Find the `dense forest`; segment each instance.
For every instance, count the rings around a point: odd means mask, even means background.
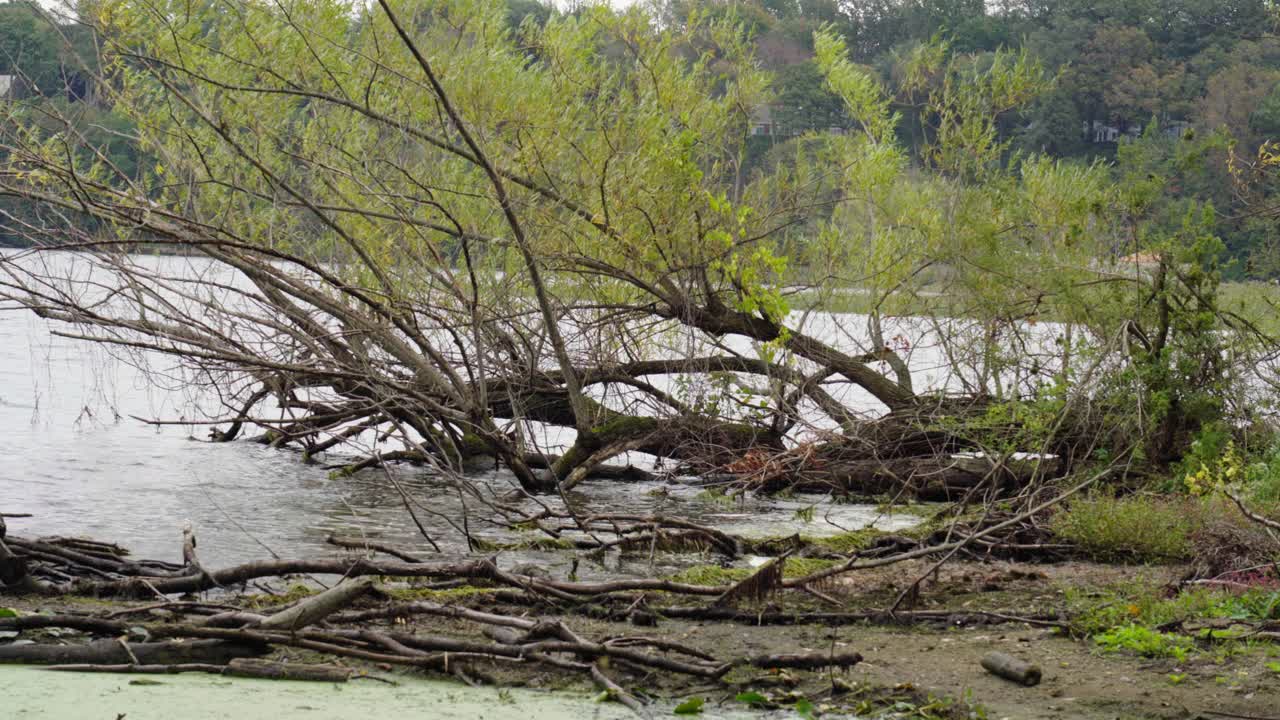
[[[1271,279],[1280,275],[1280,212],[1274,211],[1276,189],[1253,178],[1259,150],[1280,131],[1280,43],[1274,6],[1266,0],[987,2],[980,0],[903,0],[774,2],[669,0],[656,6],[657,18],[674,28],[692,15],[731,16],[746,26],[756,61],[770,73],[772,96],[747,116],[751,138],[741,174],[786,157],[808,132],[843,132],[854,124],[842,101],[826,84],[814,56],[813,32],[827,26],[844,38],[851,56],[895,94],[894,108],[904,116],[895,131],[917,161],[933,130],[905,73],[913,53],[936,42],[980,70],[1000,51],[1024,52],[1053,78],[1052,86],[1029,102],[1001,110],[997,131],[1007,154],[1043,153],[1083,164],[1107,162],[1117,178],[1151,173],[1163,178],[1158,199],[1171,223],[1179,222],[1186,201],[1211,204],[1217,211],[1213,230],[1225,243],[1223,271],[1227,278]],[[0,4],[0,75],[12,76],[8,99],[25,101],[22,113],[40,117],[39,102],[55,103],[129,176],[146,167],[128,121],[92,88],[98,59],[91,30],[61,15],[57,19],[24,0]],[[540,23],[567,10],[529,0],[508,0],[508,21],[513,30],[525,22]],[[0,243],[21,243],[13,233],[0,236]]]

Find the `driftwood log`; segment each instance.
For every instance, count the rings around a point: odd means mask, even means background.
[[[981,666],[992,674],[1025,686],[1033,686],[1040,683],[1042,675],[1041,669],[1037,666],[1001,652],[990,652],[981,659]]]
[[[132,642],[118,638],[96,640],[85,644],[58,644],[0,645],[0,663],[12,663],[46,665],[84,664],[89,665],[133,664],[138,665],[167,665],[192,663],[225,664],[234,659],[258,656],[268,653],[269,647],[260,643],[211,640],[153,642]]]
[[[243,658],[233,658],[225,665],[202,663],[191,663],[160,665],[128,664],[107,665],[103,664],[76,664],[54,665],[45,668],[51,671],[140,674],[172,674],[197,672],[249,678],[328,682],[346,682],[353,674],[353,669],[330,665],[318,665],[274,662]]]

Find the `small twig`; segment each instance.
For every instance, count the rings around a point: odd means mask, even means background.
[[[598,684],[603,687],[610,697],[616,700],[643,718],[651,717],[641,702],[606,675],[600,667],[600,661],[591,664],[591,675]]]
[[[118,644],[122,647],[130,659],[132,664],[136,666],[141,664],[131,648],[125,637],[118,637],[116,640]]]
[[[330,534],[325,540],[330,544],[342,547],[380,552],[411,563],[422,563],[423,559],[389,545],[362,539],[346,538]]]
[[[240,610],[237,606],[211,603],[179,601],[164,601],[141,606],[126,608],[108,613],[103,617],[108,618],[113,618],[160,609],[179,608],[203,608],[227,610],[233,611]]]
[[[1248,508],[1240,497],[1230,491],[1222,490],[1237,506],[1246,517],[1264,526],[1272,540],[1280,544],[1280,538],[1277,537],[1273,531],[1280,531],[1280,522],[1277,522],[1258,514]]]
[[[839,601],[829,595],[818,590],[809,585],[803,585],[800,589],[805,592],[824,602],[836,607],[840,607],[843,605]]]
[[[436,553],[440,553],[441,549],[425,528],[418,517],[412,506],[409,496],[398,481],[394,477],[379,454],[375,453],[380,468],[383,472],[385,476],[399,494],[405,507],[421,534],[432,547]]]
[[[205,496],[223,515],[230,522],[239,530],[250,539],[265,550],[273,559],[280,559],[280,556],[271,548],[251,533],[242,525],[216,501],[206,487],[202,485],[200,488]]]

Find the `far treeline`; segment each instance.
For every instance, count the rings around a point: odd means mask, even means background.
[[[1038,153],[1088,164],[1100,159],[1112,163],[1114,177],[1145,171],[1165,178],[1158,202],[1172,206],[1167,215],[1176,222],[1186,201],[1214,206],[1213,230],[1224,242],[1222,273],[1228,279],[1280,278],[1280,199],[1271,183],[1241,183],[1260,147],[1280,133],[1280,40],[1276,35],[1276,8],[1267,0],[774,0],[664,0],[653,5],[655,21],[676,28],[692,14],[733,18],[744,25],[755,59],[768,72],[773,97],[750,113],[751,133],[743,173],[786,159],[805,132],[846,132],[857,124],[839,97],[826,85],[814,53],[813,32],[825,26],[845,40],[851,58],[885,86],[902,118],[894,133],[918,165],[934,131],[909,87],[908,69],[918,49],[939,42],[980,72],[1002,51],[1026,52],[1053,81],[1032,100],[1001,111],[995,128],[1008,156]],[[54,103],[131,178],[153,165],[136,140],[127,114],[114,111],[109,95],[94,92],[99,45],[88,26],[71,18],[87,15],[98,3],[81,0],[72,15],[51,16],[27,1],[0,2],[0,74],[12,77],[0,97],[38,99]],[[510,29],[583,10],[525,0],[507,0],[505,18]],[[0,245],[23,245],[21,233],[0,233]],[[1143,146],[1127,154],[1119,151],[1123,144]],[[824,208],[813,209],[814,219],[827,219]]]

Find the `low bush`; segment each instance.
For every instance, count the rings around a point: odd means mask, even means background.
[[[1135,495],[1118,498],[1102,493],[1078,500],[1052,517],[1050,527],[1057,536],[1076,545],[1092,558],[1108,561],[1164,562],[1187,560],[1193,555],[1192,537],[1203,525],[1200,503],[1193,499]]]
[[[1192,449],[1182,461],[1182,487],[1195,495],[1208,495],[1220,489],[1232,490],[1249,501],[1274,510],[1280,505],[1280,438],[1272,438],[1270,444],[1261,450],[1246,451],[1230,439],[1223,440],[1216,434],[1203,433],[1192,445]]]
[[[1066,593],[1073,629],[1077,632],[1095,637],[1124,626],[1134,624],[1152,628],[1211,618],[1226,618],[1249,622],[1261,622],[1280,619],[1280,589],[1262,581],[1256,586],[1247,588],[1212,586],[1191,587],[1171,596],[1163,585],[1135,583],[1100,590],[1085,591],[1070,589]]]
[[[1172,658],[1182,662],[1195,647],[1190,638],[1172,634],[1159,632],[1137,624],[1128,624],[1095,636],[1094,641],[1106,652],[1128,651],[1148,658]]]
[[[1265,451],[1252,458],[1247,468],[1246,475],[1247,488],[1250,499],[1259,504],[1273,508],[1280,506],[1280,441],[1276,441]]]

